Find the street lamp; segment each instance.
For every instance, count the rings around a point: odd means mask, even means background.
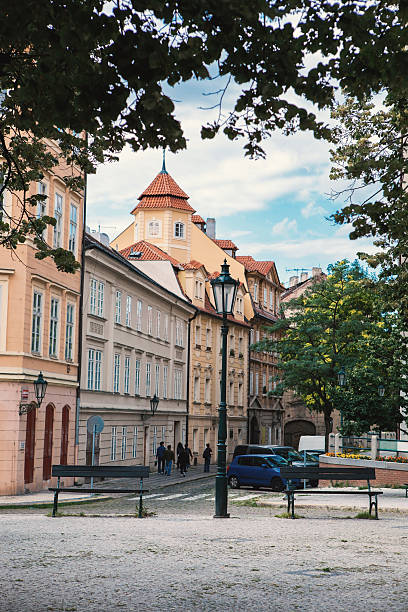
[[[384,397],[385,392],[385,388],[383,384],[381,382],[378,387],[378,393],[379,397]]]
[[[40,407],[45,396],[46,391],[48,383],[44,378],[42,372],[40,372],[38,378],[33,382],[34,386],[36,399],[37,401],[38,407]]]
[[[150,407],[153,417],[158,407],[159,402],[159,398],[158,398],[155,393],[154,395],[150,400]]]
[[[341,387],[345,386],[346,380],[346,373],[344,367],[342,367],[339,371],[337,377],[338,375],[338,383]]]
[[[218,314],[222,314],[223,318],[223,322],[221,327],[222,341],[222,361],[221,384],[221,395],[219,407],[219,413],[217,471],[215,493],[215,513],[214,518],[228,518],[229,514],[227,511],[228,497],[226,467],[226,440],[227,436],[226,409],[226,387],[227,365],[227,343],[228,329],[227,316],[232,315],[238,286],[238,281],[232,278],[229,273],[229,267],[226,258],[221,268],[221,274],[216,278],[211,280],[216,310]]]

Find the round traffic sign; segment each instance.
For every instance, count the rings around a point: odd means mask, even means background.
[[[95,430],[96,435],[97,434],[101,433],[104,428],[104,422],[102,418],[99,416],[95,415],[88,418],[87,423],[87,428],[88,432],[92,434]]]

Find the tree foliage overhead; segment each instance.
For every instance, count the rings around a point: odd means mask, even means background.
[[[284,390],[294,390],[310,410],[323,413],[327,437],[331,429],[331,417],[334,409],[342,410],[344,418],[344,431],[364,432],[372,426],[393,429],[401,419],[399,409],[406,401],[400,397],[399,390],[408,386],[402,379],[401,369],[403,352],[406,348],[406,340],[402,337],[394,319],[386,313],[379,298],[375,281],[369,278],[357,263],[350,264],[344,260],[330,267],[327,279],[316,283],[302,295],[290,301],[286,306],[287,316],[270,328],[270,336],[256,345],[259,350],[276,351],[279,356],[278,367],[281,372],[281,379],[274,394],[281,395]],[[338,385],[338,373],[341,368],[346,368],[348,383],[345,393]],[[387,400],[379,403],[377,389],[381,381],[386,388]]]
[[[185,147],[186,143],[169,90],[173,85],[193,79],[215,80],[220,77],[218,119],[202,126],[202,138],[212,138],[221,130],[230,139],[242,138],[247,156],[263,156],[262,141],[278,128],[288,133],[298,130],[310,130],[318,137],[327,137],[328,131],[305,106],[309,101],[321,109],[333,105],[337,85],[360,97],[387,88],[400,98],[407,97],[406,69],[408,52],[407,8],[405,3],[381,0],[245,0],[149,0],[119,0],[112,4],[97,0],[21,0],[14,2],[2,0],[0,27],[0,89],[6,92],[0,115],[0,154],[5,160],[3,167],[7,188],[21,191],[22,219],[3,219],[0,228],[0,244],[13,249],[28,234],[38,235],[38,229],[32,221],[32,200],[25,198],[28,182],[56,164],[41,146],[44,138],[56,140],[61,147],[61,156],[67,160],[66,181],[74,181],[73,164],[85,172],[93,172],[96,164],[115,157],[127,142],[134,150],[163,146],[174,152]],[[231,107],[223,109],[224,92],[230,82],[238,85]],[[87,140],[78,135],[88,133]]]

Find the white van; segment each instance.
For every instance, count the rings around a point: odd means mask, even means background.
[[[325,436],[311,436],[305,435],[307,436],[301,436],[299,441],[298,450],[300,452],[306,450],[306,451],[325,452]]]

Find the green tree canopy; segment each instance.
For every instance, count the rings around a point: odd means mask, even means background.
[[[220,80],[216,105],[219,109],[218,119],[202,126],[202,138],[212,138],[221,130],[230,139],[242,138],[247,156],[263,156],[262,141],[278,128],[290,133],[296,130],[310,130],[318,137],[328,137],[328,130],[308,108],[306,101],[321,109],[334,104],[336,86],[340,86],[360,98],[387,88],[400,99],[407,98],[408,84],[406,70],[408,50],[407,8],[405,3],[392,1],[333,0],[167,0],[121,0],[112,4],[99,0],[21,0],[14,2],[2,0],[0,26],[0,88],[4,93],[0,116],[0,154],[3,159],[4,188],[21,193],[21,214],[10,219],[4,210],[0,223],[0,245],[14,249],[29,233],[35,236],[40,256],[59,256],[38,238],[42,225],[33,219],[32,208],[39,198],[26,198],[29,181],[40,179],[42,171],[52,168],[59,160],[44,147],[44,138],[51,138],[59,143],[62,157],[67,160],[66,183],[75,184],[79,181],[72,171],[73,164],[85,172],[93,172],[96,164],[115,157],[127,142],[134,150],[165,146],[174,152],[187,145],[171,97],[171,86],[194,79]],[[231,108],[224,108],[225,91],[234,82]],[[72,262],[60,258],[58,265],[72,267]]]
[[[257,350],[277,351],[280,380],[274,394],[281,395],[284,390],[294,390],[310,410],[323,413],[327,438],[331,430],[333,409],[341,410],[349,428],[359,432],[375,425],[384,429],[386,424],[393,430],[400,419],[399,412],[400,400],[399,393],[401,362],[401,352],[392,353],[392,341],[404,342],[396,331],[390,340],[389,331],[395,320],[390,316],[385,318],[377,295],[376,284],[362,269],[359,264],[342,261],[330,267],[327,279],[316,283],[301,296],[290,301],[285,308],[287,315],[269,329],[270,337],[257,344]],[[347,370],[348,385],[345,392],[338,386],[338,372],[343,367]],[[378,401],[377,386],[382,381],[387,388],[387,398],[393,396],[393,400]],[[384,370],[385,358],[389,367],[385,375]],[[383,357],[384,347],[389,349]]]

